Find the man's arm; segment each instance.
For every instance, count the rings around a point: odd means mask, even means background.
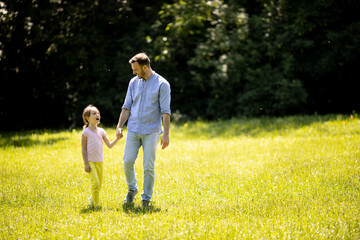
[[[122,108],[122,111],[121,111],[118,123],[116,130],[116,133],[117,137],[121,138],[123,137],[122,130],[123,127],[125,123],[128,119],[130,114],[130,111],[128,109],[124,108]]]
[[[163,113],[162,116],[163,120],[164,132],[161,141],[162,149],[164,149],[169,146],[170,141],[169,136],[170,120],[170,115],[166,113]]]

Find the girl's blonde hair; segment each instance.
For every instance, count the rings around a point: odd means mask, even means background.
[[[89,121],[88,123],[87,117],[90,117],[92,111],[93,113],[94,111],[99,113],[100,114],[99,110],[94,106],[90,104],[90,105],[87,106],[84,110],[82,116],[84,124],[83,129],[87,128],[89,125]]]

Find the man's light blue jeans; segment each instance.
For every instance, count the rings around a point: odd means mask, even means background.
[[[137,189],[137,182],[135,174],[135,170],[134,166],[139,150],[142,145],[143,149],[143,164],[144,174],[143,193],[141,196],[143,200],[150,201],[153,192],[153,188],[155,180],[155,167],[156,151],[159,139],[159,133],[157,132],[151,134],[145,135],[138,135],[128,132],[126,138],[124,154],[123,161],[124,171],[127,185],[129,190],[133,190]]]

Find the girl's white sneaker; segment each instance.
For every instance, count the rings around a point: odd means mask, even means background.
[[[90,207],[94,206],[94,205],[91,199],[91,195],[88,199],[89,205]]]

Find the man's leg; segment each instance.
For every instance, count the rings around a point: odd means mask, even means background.
[[[141,145],[141,138],[136,135],[128,132],[127,135],[125,145],[123,160],[123,164],[126,181],[127,186],[129,190],[136,190],[137,188],[137,183],[135,175],[135,170],[134,166],[136,158],[137,158],[139,149]]]
[[[153,188],[155,180],[155,167],[156,151],[159,140],[159,133],[156,132],[148,135],[144,135],[142,136],[143,142],[143,161],[144,175],[143,194],[141,195],[142,199],[146,201],[150,201],[153,192]]]

